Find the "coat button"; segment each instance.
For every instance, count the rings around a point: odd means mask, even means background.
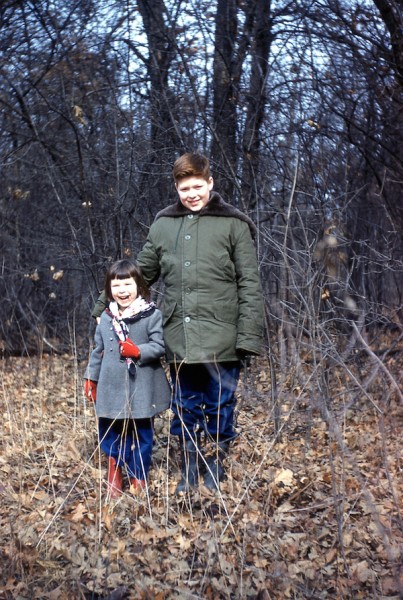
[[[187,318],[186,316],[184,320],[187,324],[188,323],[192,320],[191,319],[188,315]]]
[[[188,233],[186,236],[185,234],[185,240],[187,240],[191,239],[191,237]]]
[[[184,265],[186,266],[184,267],[188,267],[192,264],[191,263],[190,261],[185,261]]]
[[[193,219],[194,215],[193,214],[189,214],[188,216],[187,214],[188,219]]]

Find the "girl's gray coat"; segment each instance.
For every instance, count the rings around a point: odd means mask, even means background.
[[[95,344],[84,377],[91,380],[98,382],[96,405],[97,416],[113,419],[135,418],[136,419],[152,417],[168,408],[171,400],[171,390],[160,361],[165,351],[162,330],[162,316],[160,310],[156,309],[152,313],[134,322],[127,321],[130,339],[140,348],[141,358],[137,364],[135,377],[129,374],[127,364],[120,356],[118,338],[113,328],[111,315],[107,312],[102,313],[101,319],[96,329],[94,340]]]

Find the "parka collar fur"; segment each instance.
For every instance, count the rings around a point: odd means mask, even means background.
[[[256,234],[256,227],[252,220],[239,210],[224,201],[222,197],[217,192],[212,191],[210,195],[210,201],[197,213],[201,216],[231,217],[239,219],[247,223],[250,229],[252,237],[255,238]],[[161,217],[182,217],[189,214],[193,214],[191,210],[187,208],[179,200],[174,204],[170,205],[156,214],[155,221]]]

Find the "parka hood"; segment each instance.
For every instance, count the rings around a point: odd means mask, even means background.
[[[212,191],[210,195],[210,201],[197,213],[201,216],[230,217],[239,219],[247,223],[251,232],[252,237],[255,238],[256,234],[256,227],[252,220],[242,212],[223,200],[219,193]],[[185,215],[194,213],[190,209],[186,208],[179,199],[177,202],[165,208],[158,212],[155,218],[155,221],[162,217],[182,217]]]

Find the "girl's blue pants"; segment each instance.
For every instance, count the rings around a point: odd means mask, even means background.
[[[112,419],[101,417],[98,420],[98,425],[100,445],[101,449],[106,455],[115,458],[117,466],[125,466],[128,474],[129,478],[136,478],[142,480],[146,479],[151,465],[153,442],[153,418],[137,419]]]

